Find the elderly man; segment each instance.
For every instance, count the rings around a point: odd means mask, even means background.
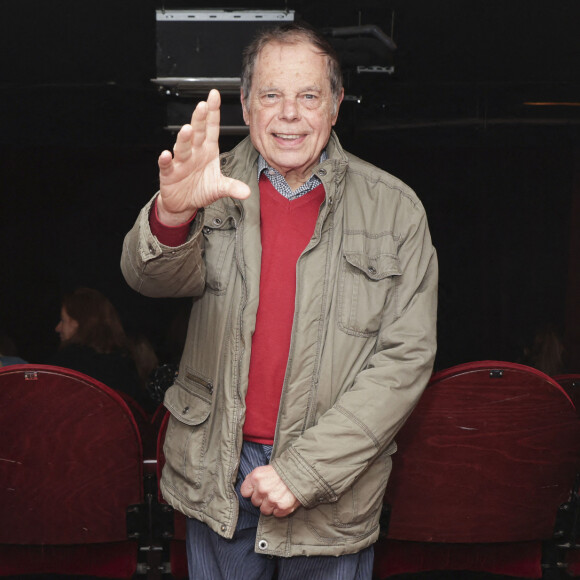
[[[194,296],[186,343],[176,383],[166,392],[165,403],[171,414],[164,447],[166,462],[160,486],[168,502],[188,517],[188,554],[191,579],[309,578],[370,579],[372,572],[373,544],[377,538],[384,490],[390,473],[395,434],[411,412],[431,374],[435,351],[437,262],[422,204],[410,188],[389,174],[343,151],[333,130],[343,96],[340,65],[326,40],[308,27],[292,23],[263,33],[246,49],[243,62],[241,101],[250,136],[228,153],[218,152],[220,97],[215,89],[196,107],[190,123],[180,130],[172,153],[164,151],[159,158],[160,191],[144,209],[125,241],[121,267],[130,286],[148,296]]]

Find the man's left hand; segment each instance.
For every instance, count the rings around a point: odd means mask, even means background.
[[[259,508],[262,514],[267,515],[273,515],[276,517],[284,517],[289,515],[295,511],[301,504],[279,476],[271,465],[259,467],[250,472],[242,484],[241,489],[242,496],[250,498],[253,505]]]

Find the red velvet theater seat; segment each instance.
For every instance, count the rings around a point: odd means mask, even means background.
[[[138,542],[127,537],[126,513],[128,506],[143,503],[142,450],[140,434],[130,409],[115,391],[81,373],[62,368],[39,365],[17,365],[0,369],[0,576],[51,573],[130,579],[137,570]]]
[[[150,421],[150,431],[152,435],[154,442],[154,446],[153,457],[157,458],[158,452],[157,448],[159,441],[159,434],[164,421],[166,421],[165,417],[168,411],[167,411],[162,402],[151,416]]]
[[[128,406],[132,413],[139,431],[141,438],[143,450],[143,455],[146,460],[150,460],[155,458],[156,442],[156,434],[153,430],[153,426],[151,422],[151,417],[137,401],[129,395],[121,391],[116,391]]]
[[[574,509],[578,495],[572,492],[580,463],[580,422],[570,398],[558,384],[546,375],[526,366],[494,361],[485,361],[459,365],[434,375],[418,405],[397,437],[398,451],[393,458],[393,470],[385,498],[391,510],[387,536],[376,544],[375,573],[378,579],[397,574],[435,570],[463,570],[530,578],[557,577],[567,556],[566,547],[572,533]]]

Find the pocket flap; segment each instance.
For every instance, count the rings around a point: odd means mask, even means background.
[[[188,371],[185,375],[185,377],[179,376],[175,384],[166,391],[164,402],[165,406],[178,421],[189,425],[198,425],[204,422],[208,417],[211,410],[213,394],[213,388],[210,382]]]
[[[222,207],[218,204],[214,204],[205,208],[204,213],[203,226],[209,230],[229,230],[235,228],[235,221],[231,213],[226,211],[226,208]]]
[[[380,280],[388,277],[401,275],[400,265],[398,257],[390,254],[380,254],[373,256],[364,252],[352,251],[345,251],[345,259],[353,266],[365,274],[369,278],[373,280]]]

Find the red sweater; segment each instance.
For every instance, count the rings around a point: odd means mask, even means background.
[[[251,353],[248,390],[246,397],[246,418],[243,429],[244,439],[265,444],[273,443],[281,394],[288,358],[294,313],[296,284],[296,262],[312,237],[319,209],[325,195],[324,188],[320,185],[310,192],[293,201],[289,201],[277,191],[266,177],[262,176],[259,183],[260,195],[262,256],[261,261],[260,296]],[[150,216],[151,229],[162,244],[174,247],[185,241],[189,228],[189,223],[175,228],[169,228],[160,223],[154,210]]]
[[[324,197],[324,189],[322,185],[292,202],[278,193],[266,177],[262,175],[260,182],[261,235],[262,247],[260,289],[260,300],[257,313],[256,328],[252,342],[248,391],[246,397],[246,418],[243,431],[245,440],[272,445],[274,437],[280,399],[288,358],[294,313],[296,285],[296,262],[312,237],[319,209]]]

